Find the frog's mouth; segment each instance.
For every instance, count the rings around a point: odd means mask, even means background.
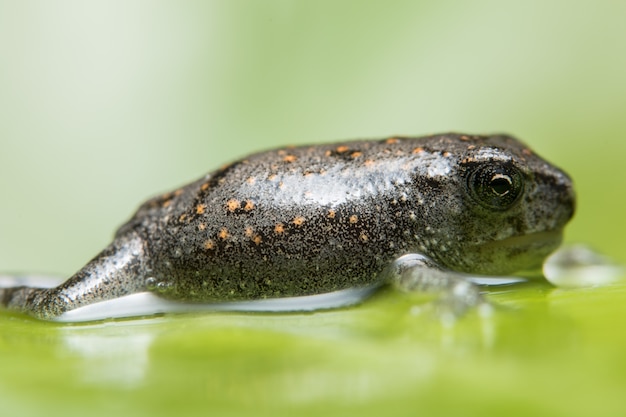
[[[510,237],[504,239],[492,241],[467,249],[468,261],[462,268],[463,272],[489,275],[512,274],[521,271],[534,270],[540,268],[545,258],[559,246],[562,240],[562,230],[551,230]]]
[[[515,236],[499,240],[488,242],[482,245],[483,248],[488,250],[492,249],[496,250],[508,248],[513,249],[529,250],[531,251],[535,248],[543,248],[550,247],[552,251],[562,243],[563,232],[561,228],[557,230],[538,232],[519,236]]]

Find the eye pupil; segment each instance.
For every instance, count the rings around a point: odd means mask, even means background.
[[[507,176],[501,174],[497,174],[491,179],[490,186],[495,195],[504,196],[510,192],[513,184],[511,178]]]

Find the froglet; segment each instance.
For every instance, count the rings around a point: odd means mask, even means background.
[[[544,160],[515,138],[505,135],[471,135],[450,133],[421,137],[397,137],[275,149],[251,155],[208,174],[194,182],[145,202],[128,222],[119,228],[112,243],[67,281],[52,289],[23,286],[0,288],[0,305],[43,319],[54,320],[76,309],[137,293],[148,292],[186,305],[313,296],[353,289],[371,288],[389,283],[407,291],[439,292],[461,307],[472,307],[484,301],[478,287],[466,281],[467,274],[492,276],[536,268],[561,242],[563,229],[574,213],[575,196],[569,175]]]

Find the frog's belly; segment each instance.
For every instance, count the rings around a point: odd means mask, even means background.
[[[167,313],[183,313],[207,311],[273,312],[304,312],[345,307],[357,304],[371,296],[382,284],[378,283],[363,287],[346,289],[327,293],[307,296],[263,299],[259,300],[215,303],[189,303],[167,300],[149,292],[138,293],[77,308],[62,314],[54,320],[60,322],[82,322],[118,318],[125,318]],[[36,275],[0,275],[0,287],[8,287],[24,285],[51,288],[61,283],[62,279],[57,277]],[[500,285],[520,281],[515,277],[494,277],[484,278],[467,276],[471,280],[482,285]]]
[[[77,322],[99,320],[110,318],[117,318],[132,317],[165,313],[183,313],[205,311],[277,312],[286,312],[309,311],[344,307],[359,303],[374,293],[380,285],[373,285],[366,287],[342,290],[329,293],[307,296],[256,300],[251,301],[212,303],[186,303],[167,300],[147,292],[134,294],[107,301],[92,304],[69,311],[59,316],[55,321],[66,322]]]

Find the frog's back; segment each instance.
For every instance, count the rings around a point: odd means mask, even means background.
[[[152,262],[150,283],[166,297],[196,301],[261,298],[306,295],[374,284],[380,279],[380,273],[394,259],[403,254],[416,251],[428,212],[430,196],[440,188],[439,180],[454,173],[454,161],[461,160],[469,147],[491,140],[495,146],[524,149],[516,140],[506,137],[472,137],[460,135],[440,135],[420,138],[392,138],[376,141],[357,141],[338,144],[285,148],[258,153],[224,167],[183,188],[147,202],[119,233],[134,229],[144,236]]]

